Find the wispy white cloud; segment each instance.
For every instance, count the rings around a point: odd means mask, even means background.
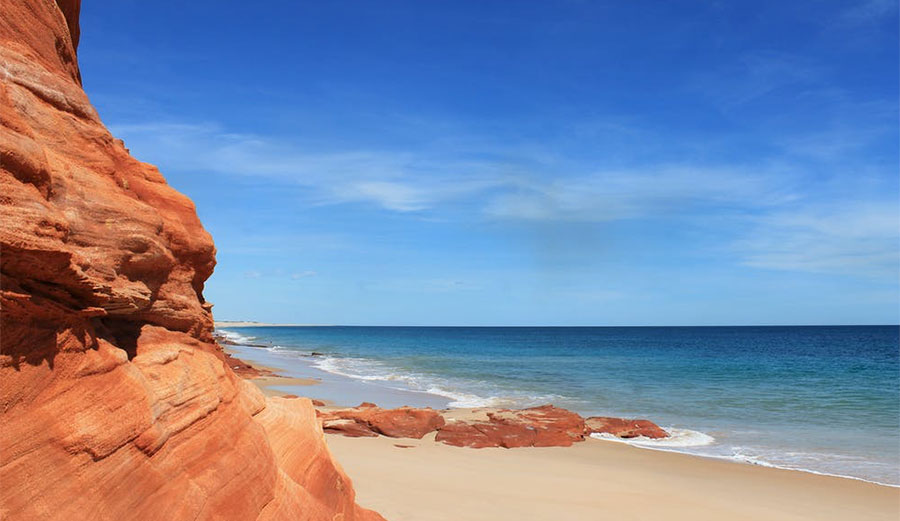
[[[733,226],[731,251],[738,255],[738,263],[755,268],[878,275],[895,275],[898,260],[897,201],[891,198],[896,184],[875,183],[842,204],[833,203],[841,187],[828,184],[828,193],[816,193],[816,182],[801,169],[775,164],[755,168],[706,166],[644,166],[627,169],[596,169],[585,163],[574,164],[544,155],[533,163],[538,167],[531,172],[491,149],[478,160],[460,160],[454,150],[391,151],[387,150],[316,151],[307,146],[252,135],[227,132],[215,125],[163,124],[115,126],[113,130],[140,153],[168,169],[257,177],[305,187],[309,205],[368,204],[391,212],[440,214],[445,207],[462,201],[471,209],[466,218],[486,218],[494,221],[603,223],[639,219],[661,222],[679,218],[703,219],[705,226]],[[459,289],[452,280],[425,284],[433,290]],[[294,279],[312,276],[314,271],[292,273]],[[250,271],[245,276],[256,279],[264,274]],[[815,146],[796,142],[794,147]]]
[[[155,124],[115,126],[113,130],[131,145],[163,163],[163,168],[262,177],[308,187],[311,204],[371,203],[395,212],[419,212],[461,199],[476,201],[487,216],[504,219],[583,221],[611,221],[663,214],[681,213],[712,205],[767,206],[794,199],[790,179],[779,172],[758,172],[727,168],[660,167],[580,173],[584,165],[553,164],[553,158],[541,157],[542,168],[553,173],[524,171],[512,167],[498,154],[483,154],[490,159],[460,161],[449,157],[454,153],[377,151],[311,152],[302,147],[251,135],[228,133],[214,125]]]
[[[788,154],[823,162],[830,162],[846,158],[859,167],[861,166],[860,157],[870,147],[896,141],[898,104],[896,99],[890,100],[886,99],[863,101],[849,99],[847,95],[839,91],[830,90],[807,95],[809,104],[820,106],[818,124],[806,130],[773,137],[773,142],[782,148]]]
[[[538,221],[608,222],[626,219],[662,219],[689,218],[707,228],[730,227],[735,238],[728,248],[737,255],[739,264],[756,268],[802,272],[847,274],[896,280],[900,273],[900,208],[895,187],[890,184],[860,177],[851,189],[845,179],[826,183],[828,192],[847,193],[847,198],[817,197],[810,193],[810,180],[775,169],[766,173],[736,172],[725,169],[701,169],[669,168],[651,172],[626,172],[602,173],[522,186],[517,191],[498,195],[488,204],[487,213],[496,218]],[[849,198],[853,192],[866,198]]]
[[[691,214],[717,207],[736,209],[770,207],[791,201],[799,197],[793,192],[792,181],[771,173],[760,173],[726,169],[673,167],[662,167],[655,169],[602,172],[584,176],[565,176],[554,180],[519,183],[516,189],[499,195],[489,202],[486,210],[489,215],[502,218],[599,222],[638,218]]]
[[[357,199],[361,201],[371,200],[376,201],[387,209],[404,212],[424,210],[432,203],[430,194],[411,185],[393,181],[364,181],[349,184],[340,195],[340,199]]]
[[[707,71],[694,77],[690,86],[703,94],[721,108],[729,110],[757,100],[780,89],[805,85],[822,77],[823,68],[803,57],[786,53],[770,51],[756,51],[747,53],[726,67],[718,70]]]
[[[894,0],[866,0],[859,2],[855,2],[842,13],[840,18],[843,22],[853,24],[866,24],[878,21],[892,20],[896,24],[896,15],[898,8],[898,3]]]
[[[900,273],[900,209],[895,201],[888,200],[879,202],[866,201],[846,202],[779,211],[754,218],[752,232],[734,244],[735,251],[743,258],[742,264],[759,268],[810,272],[851,274],[896,279]]]
[[[285,142],[253,135],[227,132],[215,124],[152,123],[133,125],[111,125],[111,129],[145,157],[152,157],[164,169],[264,177],[309,188],[310,204],[370,203],[397,212],[411,212],[425,210],[442,201],[458,198],[489,187],[499,181],[485,170],[499,167],[494,163],[462,162],[446,158],[412,154],[407,152],[358,150],[334,152],[314,151],[312,145]]]

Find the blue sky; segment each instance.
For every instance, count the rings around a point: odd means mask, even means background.
[[[104,121],[138,158],[158,165],[172,185],[190,196],[217,244],[219,264],[205,291],[217,318],[297,323],[397,325],[653,325],[897,323],[900,304],[900,189],[898,185],[898,15],[895,1],[511,2],[507,1],[153,2],[85,1],[79,59],[87,91]]]

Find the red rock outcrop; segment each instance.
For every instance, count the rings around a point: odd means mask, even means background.
[[[338,433],[353,437],[382,435],[397,438],[421,438],[426,434],[439,429],[444,426],[445,420],[439,412],[429,408],[419,409],[404,407],[393,409],[382,409],[370,403],[364,403],[355,408],[323,411],[321,415],[325,432]]]
[[[310,519],[383,521],[382,517],[374,512],[362,509],[355,504],[352,484],[344,472],[334,461],[324,441],[324,436],[316,417],[316,412],[310,400],[305,398],[289,399],[269,397],[265,408],[255,417],[267,433],[270,446],[280,464],[287,493],[276,497],[275,502],[268,504],[259,516],[259,520],[294,519]]]
[[[357,421],[352,419],[332,418],[326,418],[322,420],[323,432],[331,434],[340,434],[349,437],[377,437],[379,434],[371,429],[366,423]]]
[[[474,448],[499,447],[507,448],[530,447],[564,447],[583,440],[591,433],[606,433],[622,438],[646,437],[656,439],[668,437],[668,433],[649,420],[634,420],[606,417],[593,417],[586,419],[571,411],[550,405],[519,410],[499,409],[475,409],[458,414],[446,413],[451,419],[447,421],[441,412],[430,409],[416,409],[405,407],[394,409],[382,409],[373,404],[365,402],[354,408],[346,409],[323,409],[318,412],[324,432],[352,437],[372,437],[379,436],[420,438],[436,430],[435,441],[456,446]]]
[[[505,448],[567,446],[584,439],[585,427],[584,420],[576,413],[550,405],[520,410],[506,410],[490,411],[486,413],[486,419],[473,421],[459,420],[448,423],[436,435],[435,440],[450,445],[474,448],[497,447]]]
[[[199,221],[192,202],[168,186],[156,168],[133,159],[120,141],[109,135],[81,88],[77,54],[79,0],[0,0],[0,321],[0,518],[11,521],[39,519],[146,520],[276,519],[377,520],[380,516],[355,505],[352,485],[330,456],[309,401],[267,399],[251,384],[236,376],[211,338],[211,305],[203,299],[202,289],[215,264],[213,242]]]
[[[605,433],[613,435],[617,437],[626,439],[638,437],[645,437],[653,439],[665,438],[669,436],[668,432],[649,420],[638,419],[634,420],[610,417],[590,417],[585,420],[586,434],[597,433]]]

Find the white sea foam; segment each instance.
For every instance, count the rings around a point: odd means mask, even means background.
[[[662,439],[654,439],[639,437],[632,440],[632,444],[637,445],[653,447],[693,447],[706,446],[715,443],[715,437],[702,432],[686,429],[669,428],[670,437]]]
[[[227,330],[217,329],[216,332],[219,333],[227,339],[238,344],[244,344],[252,342],[257,337],[247,336],[243,335],[239,333]]]
[[[705,447],[717,444],[716,439],[708,434],[693,430],[669,428],[670,438],[656,440],[643,437],[628,439],[623,439],[604,433],[594,433],[590,435],[592,438],[623,443],[641,448],[686,454],[691,455],[785,470],[805,472],[819,475],[851,479],[892,487],[900,488],[900,485],[843,474],[813,470],[801,465],[794,465],[786,463],[776,463],[769,461],[762,455],[755,455],[751,449],[739,446],[721,447],[722,451],[691,450],[698,447]],[[815,454],[803,453],[809,457]],[[783,455],[791,455],[791,452]]]
[[[591,438],[621,442],[626,444],[648,448],[674,448],[695,447],[711,445],[715,442],[715,438],[702,432],[685,429],[668,428],[670,437],[661,439],[654,439],[641,436],[636,438],[622,439],[606,433],[592,433]]]
[[[351,378],[368,381],[388,381],[402,379],[403,375],[395,374],[389,370],[389,368],[379,362],[370,359],[346,357],[334,357],[325,356],[316,358],[312,365],[320,370],[339,375]]]
[[[453,399],[447,406],[451,408],[468,408],[491,407],[504,407],[510,400],[494,396],[482,397],[477,395],[466,393],[450,391],[439,387],[429,387],[426,392]]]
[[[378,361],[362,358],[324,356],[315,360],[312,365],[320,370],[354,379],[377,383],[398,390],[427,393],[451,399],[447,406],[451,408],[504,407],[522,407],[559,401],[560,396],[532,395],[513,393],[504,396],[502,392],[486,389],[479,394],[459,390],[488,387],[484,382],[460,381],[401,370]]]
[[[774,468],[780,468],[776,465],[766,461],[757,456],[747,454],[739,447],[732,447],[732,454],[730,457],[726,456],[725,459],[733,460],[738,462],[756,465]]]

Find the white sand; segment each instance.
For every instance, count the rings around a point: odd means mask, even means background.
[[[348,438],[338,435],[326,435],[329,447],[352,479],[361,505],[377,510],[390,521],[487,520],[639,520],[656,519],[669,521],[812,520],[900,520],[900,489],[852,480],[635,448],[619,443],[591,439],[568,448],[479,449],[457,448],[433,442],[433,434],[421,440],[378,438]],[[395,445],[412,445],[412,448],[399,448]]]

